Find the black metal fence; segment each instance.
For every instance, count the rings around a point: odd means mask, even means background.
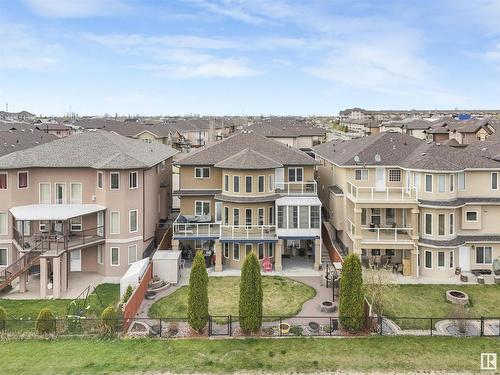
[[[463,336],[500,337],[500,317],[458,318],[441,318],[431,317],[427,318],[409,317],[370,317],[366,318],[362,329],[357,332],[351,332],[342,325],[342,320],[335,316],[306,316],[294,317],[264,316],[261,328],[257,333],[243,332],[240,324],[244,318],[236,315],[214,316],[207,316],[204,328],[198,332],[191,330],[187,318],[146,318],[114,319],[104,320],[96,318],[75,318],[53,319],[39,322],[29,319],[21,319],[0,321],[0,336],[9,337],[40,335],[68,336],[72,335],[85,336],[112,335],[116,336],[125,334],[134,337],[184,338],[189,337],[245,337],[249,336],[266,337],[335,336],[369,335],[392,336],[402,335],[435,336]],[[124,327],[129,327],[125,333]]]

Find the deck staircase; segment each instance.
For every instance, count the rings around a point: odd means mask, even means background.
[[[4,269],[0,271],[0,292],[5,288],[11,284],[13,280],[14,280],[25,272],[26,272],[34,265],[39,263],[40,257],[42,253],[41,248],[42,243],[38,243],[40,244],[30,250],[26,252],[19,258],[13,263]]]

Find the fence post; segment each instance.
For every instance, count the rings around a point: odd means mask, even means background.
[[[232,336],[232,315],[227,316],[229,317],[229,336]]]
[[[332,317],[329,318],[330,322],[330,326],[329,335],[332,336],[333,334],[333,322]]]
[[[381,315],[378,316],[379,326],[379,330],[380,332],[379,331],[380,336],[383,336],[383,319]]]
[[[430,318],[430,336],[433,336],[433,318]]]
[[[162,335],[162,318],[160,318],[159,321],[159,336],[161,339]]]
[[[209,322],[208,327],[209,325],[208,330],[208,337],[212,336],[211,335],[212,325],[212,317],[210,314],[208,317],[208,324]]]
[[[480,319],[481,320],[480,323],[480,336],[483,337],[484,333],[484,318],[482,315]]]
[[[282,334],[282,318],[280,315],[279,320],[279,335],[281,338]]]

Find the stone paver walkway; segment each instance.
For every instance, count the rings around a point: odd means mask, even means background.
[[[337,307],[337,310],[333,313],[327,313],[320,310],[319,306],[322,301],[332,301],[332,289],[328,288],[324,285],[321,285],[321,279],[320,275],[315,277],[289,277],[291,279],[302,282],[307,285],[312,286],[316,291],[316,296],[312,299],[304,303],[302,309],[297,316],[338,316],[338,300],[334,302]]]

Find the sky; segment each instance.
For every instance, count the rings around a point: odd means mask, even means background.
[[[341,109],[356,107],[371,109],[500,109],[500,0],[359,0],[265,1],[219,0],[0,0],[0,110],[8,103],[9,111],[25,110],[42,115],[62,115],[72,111],[81,115],[169,115],[196,114],[219,115],[334,115]]]

